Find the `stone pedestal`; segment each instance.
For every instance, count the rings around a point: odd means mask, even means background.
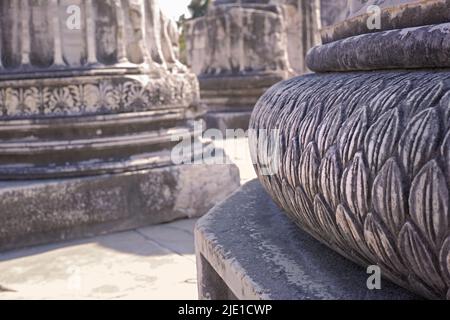
[[[186,22],[187,57],[194,72],[199,76],[202,101],[208,109],[207,120],[209,127],[218,128],[224,130],[238,128],[246,130],[252,109],[262,93],[275,83],[296,73],[302,73],[307,70],[303,58],[309,48],[321,41],[318,37],[320,24],[318,1],[278,1],[255,0],[251,1],[216,1],[211,4],[206,16]]]
[[[251,136],[252,155],[261,182],[276,202],[302,229],[338,252],[361,265],[376,264],[380,266],[385,277],[428,298],[435,299],[450,299],[450,72],[449,3],[443,0],[423,1],[370,1],[354,0],[349,2],[348,15],[346,20],[323,31],[323,44],[311,50],[307,58],[309,68],[319,73],[291,79],[273,86],[259,101],[253,113],[250,127],[260,133]],[[378,5],[381,11],[381,30],[369,30],[367,20],[371,15],[365,12],[369,5]],[[264,135],[262,129],[276,134]],[[267,176],[268,165],[271,169]]]
[[[0,40],[0,249],[61,239],[76,236],[126,228],[143,223],[160,223],[184,216],[201,215],[221,197],[230,192],[239,185],[237,169],[231,166],[215,166],[200,168],[175,166],[171,157],[171,150],[178,142],[173,139],[183,137],[196,141],[201,133],[194,129],[200,115],[198,82],[195,75],[179,62],[173,44],[177,40],[176,27],[161,12],[155,1],[66,0],[56,1],[7,0],[0,3],[1,31]],[[209,179],[220,178],[226,188],[213,183],[208,193],[213,201],[201,199],[202,184],[189,183],[189,177],[207,172]],[[207,144],[197,143],[188,158],[200,158]]]
[[[229,299],[286,300],[330,300],[334,299],[357,300],[411,300],[420,298],[386,280],[381,282],[381,290],[369,290],[367,286],[368,275],[365,269],[347,260],[296,227],[272,201],[259,182],[255,180],[247,184],[221,204],[212,210],[198,222],[195,233],[196,241],[199,293],[201,299],[225,300]]]

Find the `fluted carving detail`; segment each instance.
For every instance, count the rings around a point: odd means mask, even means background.
[[[274,175],[265,175],[266,160],[269,155],[263,144],[271,143],[269,135],[252,135],[250,144],[255,145],[252,154],[260,180],[275,200],[300,226],[331,247],[362,265],[377,264],[382,267],[384,275],[402,285],[430,298],[449,298],[450,188],[450,72],[416,72],[412,73],[391,71],[380,73],[351,73],[312,75],[291,79],[273,87],[259,101],[252,116],[251,129],[279,130],[279,140],[284,142],[278,151],[282,160]]]

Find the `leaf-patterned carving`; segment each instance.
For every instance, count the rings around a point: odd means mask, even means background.
[[[284,169],[276,180],[280,187],[272,194],[301,226],[339,252],[364,265],[378,263],[385,274],[397,279],[399,283],[429,298],[445,298],[449,291],[449,269],[450,143],[450,93],[440,71],[430,73],[406,73],[401,72],[322,75],[311,75],[289,82],[289,94],[283,103],[274,100],[258,110],[252,126],[272,129],[273,124],[283,130],[284,135],[296,140],[286,139],[286,154],[282,165]],[[290,108],[295,99],[295,106],[305,106],[302,112]],[[280,178],[286,180],[291,188],[281,188]],[[276,93],[267,92],[266,102]],[[298,187],[292,178],[297,171]],[[283,91],[283,84],[274,91]],[[295,201],[291,201],[293,189]],[[450,78],[446,72],[444,79]]]
[[[392,269],[400,275],[405,273],[405,268],[397,252],[395,240],[392,237],[387,229],[382,224],[374,213],[369,213],[364,224],[364,236],[368,246],[372,253],[377,257],[383,265],[389,269]]]
[[[364,163],[362,153],[358,152],[355,156],[353,163],[348,167],[344,171],[341,182],[342,198],[355,215],[355,217],[359,222],[361,226],[368,212],[369,190],[368,171]]]
[[[406,211],[407,195],[403,183],[402,174],[394,158],[390,158],[386,163],[379,174],[375,179],[372,190],[372,204],[375,212],[379,214],[381,218],[392,234],[398,234],[398,233],[404,224],[406,216]]]
[[[450,288],[450,237],[448,237],[444,243],[440,252],[440,263],[442,274],[443,274],[447,284]]]
[[[421,168],[431,157],[437,146],[439,139],[439,118],[435,109],[426,109],[411,120],[399,142],[399,152],[402,163],[409,176],[412,177],[416,175]]]
[[[336,221],[341,234],[348,245],[355,250],[354,255],[366,262],[371,260],[371,256],[366,246],[362,227],[355,217],[343,206],[339,205],[336,212]]]
[[[314,139],[316,131],[321,119],[321,115],[322,105],[312,107],[308,113],[305,118],[301,123],[299,130],[299,146],[300,150],[304,150],[310,141]]]
[[[332,242],[336,243],[341,249],[345,251],[345,246],[342,241],[342,236],[339,234],[336,221],[336,217],[334,213],[329,208],[324,201],[320,194],[315,196],[314,203],[314,210],[317,216],[317,221],[322,231],[320,234],[324,236],[324,239],[328,239]]]
[[[450,180],[450,130],[449,130],[446,135],[444,139],[444,141],[441,148],[441,153],[443,158],[444,164],[446,167],[446,171],[448,175],[448,179]]]
[[[342,106],[340,105],[335,108],[330,110],[326,115],[324,119],[318,128],[316,137],[317,145],[318,150],[321,157],[323,157],[334,142],[341,126],[343,117],[343,113]]]
[[[316,231],[320,230],[320,229],[316,220],[313,205],[309,199],[307,195],[301,186],[300,186],[295,189],[295,196],[298,209],[301,215],[303,215],[305,223],[305,227],[308,227],[311,231]]]
[[[397,85],[389,86],[376,95],[371,101],[369,105],[372,115],[376,118],[383,114],[387,111],[391,109],[400,104],[400,102],[409,91],[411,87],[411,81],[405,81]]]
[[[317,189],[318,171],[320,163],[320,160],[318,156],[315,143],[311,141],[308,145],[302,154],[299,169],[299,180],[303,187],[307,193],[310,199],[314,199],[314,198],[317,193]]]
[[[41,116],[59,114],[75,115],[84,114],[102,114],[120,111],[126,112],[151,110],[156,107],[179,105],[187,105],[197,99],[195,84],[190,83],[191,77],[174,77],[168,81],[164,79],[153,79],[144,85],[138,80],[131,80],[125,77],[120,79],[112,79],[92,77],[92,79],[81,77],[74,77],[73,81],[61,80],[57,84],[45,83],[38,87],[24,86],[19,80],[16,86],[11,86],[8,82],[0,85],[0,111],[3,107],[2,116],[20,117]]]
[[[49,110],[53,113],[66,113],[71,109],[74,107],[74,100],[68,87],[63,87],[59,88],[53,89],[49,104]]]
[[[443,96],[440,101],[439,103],[440,107],[444,112],[444,118],[445,128],[446,130],[450,129],[450,91],[447,91]]]
[[[370,171],[374,173],[378,172],[388,158],[393,154],[400,136],[399,119],[399,113],[397,107],[383,114],[370,128],[365,139],[364,149]]]
[[[421,86],[417,86],[415,89],[411,90],[406,99],[405,104],[405,111],[415,114],[438,104],[441,97],[443,93],[444,84],[440,81],[441,82],[426,84]]]
[[[288,143],[287,149],[285,153],[285,157],[284,162],[286,164],[284,167],[285,171],[285,175],[290,185],[294,188],[299,184],[298,168],[300,163],[298,142],[297,139],[294,139]]]
[[[445,177],[435,160],[432,160],[422,169],[412,183],[409,200],[410,213],[413,220],[430,242],[434,248],[440,247],[449,230],[448,218],[449,214],[449,194]]]
[[[342,170],[339,162],[336,147],[332,147],[327,153],[324,158],[321,162],[319,169],[319,190],[323,196],[325,201],[334,212],[340,202],[340,182]]]
[[[288,132],[288,136],[287,137],[288,141],[293,141],[295,138],[297,145],[298,143],[298,134],[299,136],[298,130],[300,126],[300,124],[303,120],[306,115],[307,110],[307,106],[306,103],[302,102],[303,103],[298,103],[296,104],[294,109],[289,117],[286,122],[286,127]]]
[[[411,222],[407,222],[402,229],[399,235],[399,247],[404,259],[408,264],[409,270],[413,273],[426,284],[433,287],[434,290],[442,296],[445,289],[445,286],[439,272],[436,268],[436,264],[430,250],[420,236],[418,231]]]
[[[368,122],[367,107],[363,106],[350,117],[343,125],[338,135],[338,140],[340,155],[341,160],[344,166],[352,159],[356,152],[362,148],[367,129]]]
[[[350,101],[346,101],[346,107],[344,111],[347,116],[351,115],[357,107],[363,103],[363,102],[372,100],[374,96],[376,96],[378,91],[383,87],[383,80],[377,80],[370,84],[370,89],[365,86],[361,86],[351,97],[349,97]]]

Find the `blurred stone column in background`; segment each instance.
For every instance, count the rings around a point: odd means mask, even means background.
[[[320,0],[321,10],[321,17],[322,27],[325,28],[333,25],[346,19],[348,10],[347,9],[347,4],[348,0]]]
[[[239,186],[239,175],[234,165],[181,165],[173,159],[172,151],[179,143],[178,138],[188,141],[184,159],[188,161],[194,157],[200,160],[211,145],[199,143],[201,128],[198,124],[199,87],[196,76],[178,61],[173,43],[177,42],[176,27],[162,12],[156,0],[51,0],[5,0],[0,2],[0,168],[0,250],[137,227],[203,214]]]
[[[206,16],[188,21],[186,25],[187,59],[194,72],[199,76],[202,100],[207,105],[208,113],[206,117],[208,126],[224,130],[228,128],[238,128],[247,129],[250,116],[254,105],[264,91],[278,81],[306,71],[304,56],[311,47],[319,43],[320,13],[320,1],[256,0],[239,1],[235,0],[221,0],[211,3]]]

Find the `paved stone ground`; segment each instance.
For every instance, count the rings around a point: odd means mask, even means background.
[[[0,299],[197,299],[197,288],[193,230],[196,220],[182,220],[173,223],[87,239],[43,246],[9,252],[0,254]],[[225,149],[231,160],[237,164],[241,171],[241,178],[243,183],[256,177],[248,155],[247,143],[244,138],[236,142],[232,141],[217,143]]]

